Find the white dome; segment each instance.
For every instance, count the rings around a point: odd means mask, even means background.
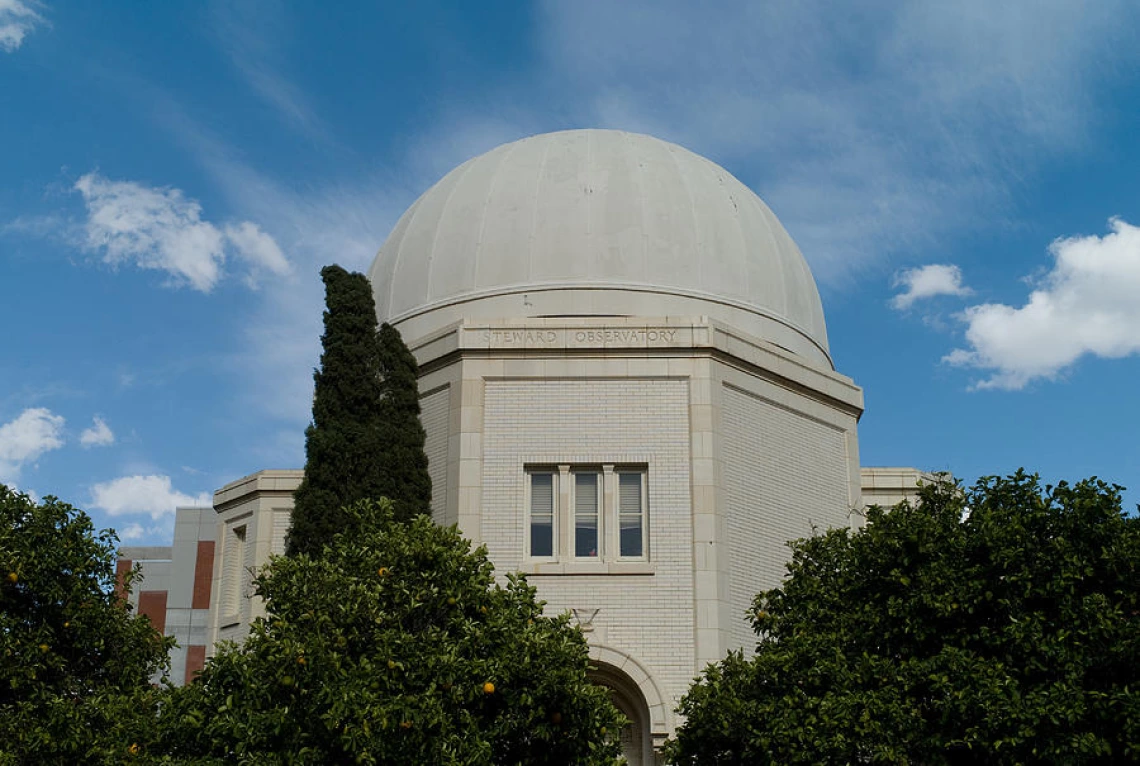
[[[397,325],[410,342],[460,319],[587,315],[656,316],[709,316],[831,367],[821,302],[812,275],[799,250],[770,209],[750,190],[720,166],[681,147],[649,136],[606,130],[577,130],[538,135],[501,146],[458,166],[422,195],[402,216],[370,267],[379,318]]]

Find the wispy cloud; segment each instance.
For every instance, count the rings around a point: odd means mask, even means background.
[[[903,310],[910,308],[915,301],[942,295],[955,296],[967,296],[973,291],[963,284],[960,268],[956,265],[940,264],[930,264],[924,266],[901,270],[892,278],[892,287],[904,290],[892,299],[892,304],[896,309]]]
[[[287,59],[283,52],[288,36],[285,9],[277,3],[260,0],[244,0],[240,2],[215,5],[213,16],[215,34],[224,52],[250,88],[267,104],[279,113],[291,127],[310,138],[326,144],[333,143],[331,131],[310,104],[306,94],[281,72]]]
[[[18,49],[22,44],[25,37],[37,27],[47,23],[45,18],[35,9],[43,7],[33,0],[0,0],[0,49],[10,53]]]
[[[115,436],[112,430],[106,422],[100,416],[94,416],[92,426],[82,431],[79,438],[82,446],[86,448],[98,446],[108,446],[114,444],[115,440]]]
[[[150,187],[133,181],[113,181],[93,172],[80,177],[74,187],[83,197],[88,212],[84,227],[84,247],[102,254],[105,262],[114,266],[130,262],[140,268],[160,270],[170,274],[170,285],[186,285],[203,292],[211,291],[223,276],[223,266],[228,252],[234,253],[249,265],[248,282],[266,270],[280,276],[289,272],[289,265],[275,242],[256,225],[247,221],[221,228],[203,218],[201,205],[175,188]]]
[[[7,483],[16,481],[19,477],[22,467],[49,451],[58,449],[64,445],[63,431],[65,423],[65,419],[46,408],[28,408],[13,420],[0,426],[0,481]]]
[[[995,5],[987,0],[946,3],[910,3],[883,0],[838,6],[824,2],[718,4],[716,10],[679,0],[550,2],[543,6],[540,42],[550,68],[545,93],[558,93],[584,121],[662,135],[721,162],[770,202],[822,279],[833,282],[894,255],[936,248],[943,235],[967,225],[1001,225],[1011,183],[1033,172],[1038,157],[1080,149],[1098,118],[1097,95],[1123,63],[1134,63],[1140,53],[1127,39],[1140,21],[1140,6],[1121,0],[1098,3],[1022,0]]]
[[[210,496],[206,493],[191,495],[174,489],[169,475],[125,475],[110,481],[96,484],[91,487],[91,505],[113,516],[136,515],[146,514],[155,520],[174,513],[178,506],[210,506]]]
[[[1020,389],[1035,379],[1052,379],[1086,355],[1108,358],[1119,358],[1140,353],[1140,229],[1119,219],[1109,220],[1110,234],[1059,239],[1048,247],[1055,263],[1021,308],[993,302],[969,307],[963,314],[969,348],[955,350],[944,358],[951,364],[991,371],[991,376],[975,384],[977,388]]]

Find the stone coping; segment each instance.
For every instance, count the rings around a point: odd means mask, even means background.
[[[214,508],[219,511],[225,506],[231,505],[247,496],[261,492],[270,492],[282,494],[290,494],[296,490],[304,476],[303,469],[267,469],[245,476],[227,484],[215,491],[213,499]]]

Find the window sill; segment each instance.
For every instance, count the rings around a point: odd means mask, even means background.
[[[601,561],[597,562],[583,561],[559,562],[532,561],[522,563],[519,571],[527,575],[544,576],[605,575],[655,575],[655,563],[644,561]]]

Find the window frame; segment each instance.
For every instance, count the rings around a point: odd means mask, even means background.
[[[649,548],[648,471],[645,467],[619,466],[614,469],[614,499],[612,516],[616,539],[615,543],[616,559],[624,561],[648,561],[650,556]],[[621,479],[623,475],[633,475],[640,478],[639,498],[640,504],[637,515],[640,528],[640,553],[636,555],[626,555],[623,551],[621,535],[622,531],[622,517],[628,515],[624,513],[621,504]]]
[[[602,571],[614,567],[630,573],[652,573],[649,522],[649,466],[645,463],[544,463],[523,464],[523,559],[533,573],[584,573]],[[621,511],[620,486],[623,474],[640,476],[640,506],[638,513],[641,551],[639,555],[623,555],[621,536]],[[595,475],[596,555],[578,555],[579,514],[578,497],[580,475]],[[534,555],[534,491],[536,474],[550,477],[552,503],[549,520],[551,543],[551,555]]]
[[[526,471],[525,492],[525,543],[526,557],[533,560],[550,562],[559,560],[560,543],[559,512],[560,471],[554,466],[544,465],[542,466],[528,466]],[[550,555],[537,555],[533,552],[534,544],[534,478],[538,475],[551,476],[551,500],[550,523],[551,551]]]
[[[605,475],[602,469],[594,466],[571,467],[569,473],[573,478],[570,484],[570,496],[566,512],[570,527],[570,541],[568,547],[569,558],[581,561],[604,561],[607,547],[604,543],[607,526],[605,518],[606,507],[604,487],[605,483]],[[577,479],[581,476],[594,476],[594,507],[593,511],[594,529],[594,555],[580,555],[578,551],[579,517],[579,483]]]

